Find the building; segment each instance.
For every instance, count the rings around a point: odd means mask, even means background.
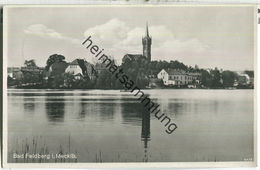
[[[196,83],[197,85],[200,81],[201,75],[200,73],[190,73],[183,70],[173,69],[163,69],[157,74],[157,78],[163,80],[163,84],[167,86],[180,86],[192,84]]]
[[[69,64],[65,71],[65,73],[69,73],[73,75],[74,75],[75,79],[80,79],[87,76],[90,80],[92,80],[96,77],[96,73],[93,67],[93,65],[92,65],[86,61],[82,59],[76,59],[74,60],[70,63]]]
[[[45,69],[43,73],[44,75],[44,79],[46,80],[51,78],[55,78],[56,76],[60,76],[66,73],[72,74],[76,79],[80,79],[87,76],[91,80],[95,79],[97,76],[97,74],[95,70],[93,65],[82,59],[76,59],[69,63],[68,63],[64,61],[61,61],[53,63],[50,67],[48,71],[46,70]]]
[[[190,72],[187,74],[193,78],[191,79],[197,81],[201,79],[201,73],[195,72]]]
[[[124,63],[128,60],[133,61],[137,61],[138,59],[143,57],[143,58],[147,59],[148,62],[152,61],[151,60],[151,49],[152,39],[149,35],[148,25],[146,25],[146,30],[145,37],[142,38],[143,52],[143,54],[127,54],[123,57],[122,62]]]
[[[145,56],[148,60],[150,63],[151,59],[151,49],[152,39],[149,35],[148,24],[146,26],[146,36],[142,38],[143,52],[143,56]]]
[[[73,60],[70,64],[69,62],[69,64],[65,71],[65,73],[67,73],[71,74],[77,79],[81,79],[83,76],[86,70],[86,69],[84,65],[84,60],[78,59]]]
[[[84,60],[80,59],[76,59],[74,60],[70,63],[69,64],[65,71],[65,73],[73,74],[72,75],[76,78],[74,79],[79,79],[83,78],[87,71],[87,68],[85,67]]]
[[[143,57],[143,55],[139,54],[126,54],[123,58],[122,60],[124,64],[125,63],[129,61],[139,61],[137,60]]]
[[[21,79],[23,75],[20,68],[18,67],[8,67],[7,71],[8,69],[8,77],[15,79]]]

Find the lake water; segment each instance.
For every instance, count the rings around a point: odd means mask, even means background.
[[[85,162],[159,162],[235,161],[252,160],[254,155],[253,138],[254,105],[253,90],[201,90],[195,89],[145,90],[152,100],[160,105],[161,111],[171,118],[178,127],[172,134],[167,134],[165,126],[152,114],[148,114],[143,106],[131,92],[121,92],[117,90],[74,90],[70,91],[52,90],[30,90],[8,89],[8,162],[40,162],[37,160],[13,159],[13,153],[39,153],[43,154],[50,153],[75,154],[77,157],[66,161]],[[56,160],[44,160],[48,162],[55,162]]]

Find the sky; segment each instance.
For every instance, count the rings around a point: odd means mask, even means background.
[[[8,66],[22,66],[25,60],[35,59],[37,66],[45,66],[49,56],[53,54],[59,54],[64,55],[67,62],[70,62],[77,58],[82,58],[92,63],[98,62],[97,60],[81,43],[90,35],[94,45],[104,49],[103,53],[113,57],[119,65],[122,59],[125,54],[142,54],[142,38],[145,34],[146,23],[148,23],[149,29],[149,33],[152,38],[152,49],[151,56],[152,60],[177,60],[187,65],[192,66],[198,65],[201,68],[221,68],[225,70],[253,70],[254,66],[254,17],[255,9],[251,6],[160,6],[152,5],[150,6],[107,6],[61,7],[16,7],[8,8],[7,13],[7,50]]]

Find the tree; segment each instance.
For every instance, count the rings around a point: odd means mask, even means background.
[[[216,67],[215,69],[210,71],[210,72],[212,83],[211,87],[213,88],[217,88],[221,86],[220,79],[221,79],[221,75],[218,69]]]
[[[211,76],[209,72],[205,70],[202,70],[201,75],[201,84],[206,87],[211,87],[212,85],[212,81]]]
[[[49,86],[52,88],[56,88],[57,89],[65,87],[64,86],[64,75],[57,75],[53,78],[49,78],[52,80],[48,81]]]
[[[112,75],[108,70],[104,69],[99,72],[95,87],[97,88],[104,89],[111,88],[115,88],[111,85],[113,85],[113,82]]]
[[[24,71],[23,74],[22,82],[25,83],[39,83],[41,82],[41,78],[40,73],[27,71]]]
[[[52,54],[54,55],[49,56],[48,60],[47,60],[45,69],[48,70],[49,70],[50,66],[54,63],[56,62],[60,62],[65,60],[65,57],[62,55],[56,54]]]
[[[73,75],[69,73],[65,73],[64,76],[64,84],[66,88],[73,88],[74,82],[75,80]]]
[[[30,59],[32,60],[25,60],[24,64],[26,68],[27,67],[37,67],[34,59]]]
[[[233,87],[235,79],[235,73],[231,71],[230,71],[226,70],[228,71],[224,71],[222,72],[223,86],[226,87]]]
[[[149,74],[151,74],[152,71],[150,71],[154,69],[149,66],[150,65],[155,64],[155,62],[149,63],[145,57],[139,57],[135,60],[129,60],[123,63],[122,66],[121,66],[125,73],[129,78],[129,80],[130,80],[134,81],[135,85],[139,87],[140,88],[145,88],[149,83],[148,78],[147,78]],[[170,64],[167,62],[163,62],[163,64]],[[161,64],[160,62],[159,64]]]

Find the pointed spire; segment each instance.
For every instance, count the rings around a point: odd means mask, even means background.
[[[146,22],[146,36],[149,37],[148,22]]]

